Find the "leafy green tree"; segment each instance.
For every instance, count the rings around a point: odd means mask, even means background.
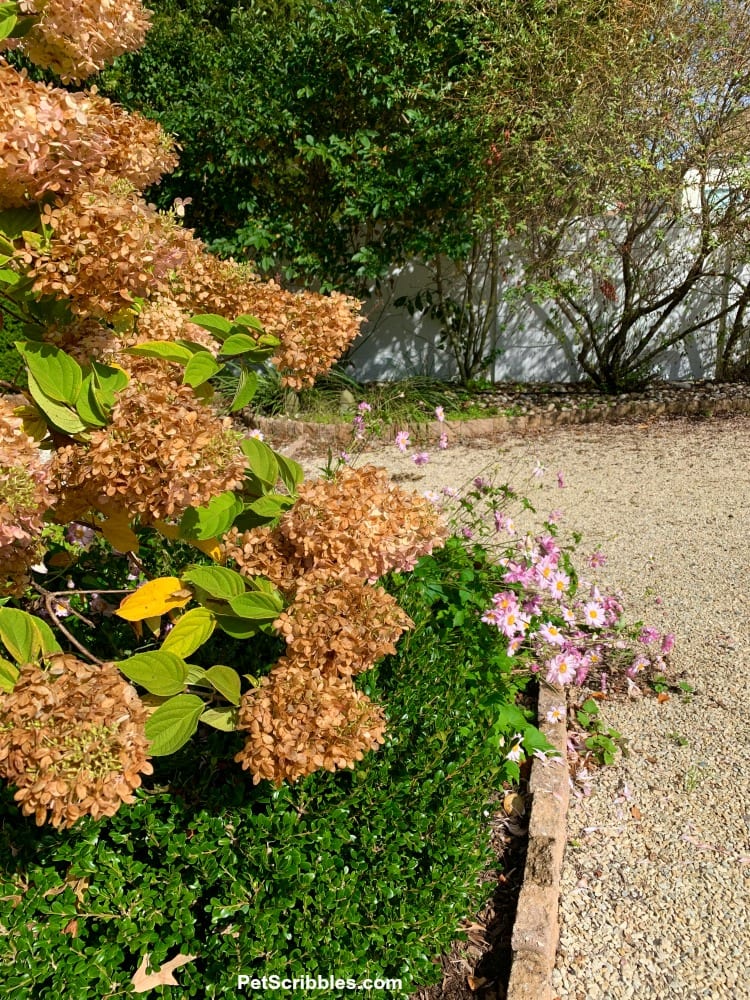
[[[577,0],[563,8],[531,3],[516,21],[513,78],[509,81],[507,64],[492,67],[470,99],[473,113],[495,135],[493,188],[498,219],[502,219],[527,276],[527,289],[555,304],[554,332],[588,377],[604,389],[614,391],[648,380],[664,351],[691,334],[719,325],[717,373],[726,372],[747,339],[745,318],[750,292],[741,274],[750,217],[747,195],[750,140],[747,118],[750,101],[750,15],[746,4],[672,0],[614,5]],[[490,48],[507,35],[508,20],[499,20],[495,3],[484,4]]]
[[[286,279],[360,291],[364,280],[380,275],[389,264],[413,256],[461,255],[469,245],[473,194],[480,171],[478,154],[455,108],[457,94],[486,58],[478,43],[476,14],[463,4],[435,4],[420,0],[384,5],[377,2],[340,2],[216,4],[200,0],[156,0],[154,24],[143,50],[120,61],[102,80],[108,93],[155,118],[184,146],[179,167],[161,189],[162,206],[180,197],[187,201],[186,220],[221,253],[251,257],[266,274],[281,272]]]

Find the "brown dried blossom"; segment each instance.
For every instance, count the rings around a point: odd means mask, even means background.
[[[128,359],[131,381],[119,394],[108,428],[91,432],[90,443],[59,448],[50,462],[50,477],[56,497],[55,510],[57,518],[75,517],[92,508],[106,512],[115,509],[146,521],[178,517],[189,506],[203,506],[220,493],[238,488],[244,480],[246,459],[240,448],[241,435],[233,429],[230,418],[221,418],[195,395],[193,388],[180,384],[179,373],[171,375],[170,366],[148,359]]]
[[[95,186],[83,186],[66,200],[57,199],[54,205],[44,205],[42,221],[51,231],[50,238],[39,246],[27,239],[15,259],[28,271],[36,295],[65,299],[74,314],[114,319],[132,304],[134,297],[146,298],[168,291],[171,275],[199,251],[200,243],[171,216],[160,213],[143,201],[126,183],[104,178]]]
[[[294,600],[273,624],[287,643],[287,651],[297,664],[307,664],[325,674],[352,676],[371,668],[382,657],[396,652],[395,644],[402,633],[414,625],[392,596],[379,587],[372,586],[361,581],[324,572],[313,572],[303,577],[299,583]]]
[[[297,664],[293,659],[283,658],[258,686],[243,695],[239,715],[240,728],[247,732],[247,742],[234,759],[252,773],[254,785],[265,779],[279,785],[284,781],[293,781],[321,769],[332,771],[342,768],[352,768],[367,751],[376,749],[384,742],[385,720],[382,709],[355,688],[350,679],[323,674],[320,670]]]
[[[82,183],[109,174],[129,181],[138,191],[156,182],[177,164],[172,141],[157,124],[136,113],[130,113],[94,93],[70,93],[63,89],[30,81],[24,72],[19,72],[0,59],[0,209],[22,207],[51,193],[67,196]]]
[[[385,470],[364,466],[360,468],[342,467],[332,480],[321,479],[301,484],[296,504],[285,513],[273,530],[259,529],[227,535],[225,553],[244,575],[266,575],[285,590],[283,581],[290,578],[290,569],[274,565],[277,559],[291,565],[297,577],[321,569],[373,582],[391,570],[410,571],[420,557],[443,545],[448,532],[433,504],[418,495],[403,490],[388,480]]]
[[[152,773],[145,731],[146,712],[134,688],[126,682],[113,664],[91,665],[65,654],[53,657],[47,670],[35,664],[23,665],[13,693],[0,695],[0,775],[18,788],[14,796],[25,816],[33,815],[38,826],[47,821],[57,828],[68,828],[85,814],[97,818],[113,815],[123,803],[132,803],[142,775]]]
[[[14,414],[14,404],[7,397],[0,397],[0,596],[20,596],[28,583],[28,569],[42,557],[41,533],[44,513],[51,505],[53,499],[49,489],[47,468],[43,465],[37,443],[24,432],[22,420]]]
[[[18,47],[37,65],[50,69],[66,83],[83,80],[102,69],[121,54],[141,48],[150,23],[150,14],[138,0],[21,0],[24,13],[38,15],[39,20],[23,38],[11,41],[11,45],[0,43],[0,47]]]
[[[249,266],[221,260],[206,253],[191,258],[189,264],[181,270],[174,292],[175,298],[185,308],[195,313],[216,313],[230,320],[242,314],[249,314],[258,318],[266,332],[279,338],[280,344],[272,360],[281,373],[284,384],[297,389],[311,385],[317,376],[327,371],[357,335],[362,321],[358,314],[360,302],[337,292],[327,296],[307,291],[289,292],[273,281],[262,281]]]

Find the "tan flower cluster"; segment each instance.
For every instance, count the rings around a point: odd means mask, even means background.
[[[362,318],[358,315],[360,302],[337,292],[328,296],[306,291],[294,293],[283,289],[273,281],[263,281],[247,266],[231,261],[222,261],[207,253],[191,258],[188,266],[181,271],[174,292],[177,301],[185,308],[195,312],[213,312],[232,320],[243,313],[258,317],[266,332],[279,337],[280,345],[272,362],[281,370],[283,384],[299,389],[312,384],[317,376],[327,372],[359,332]]]
[[[183,228],[170,216],[159,213],[122,184],[105,180],[99,186],[83,187],[68,198],[44,207],[42,221],[53,231],[48,243],[38,247],[27,240],[17,255],[33,280],[33,292],[40,296],[48,295],[68,301],[72,313],[100,317],[116,316],[138,296],[146,298],[168,289],[170,275],[185,263],[200,245],[189,230]]]
[[[386,471],[369,465],[360,468],[342,467],[333,480],[321,479],[301,484],[295,506],[287,511],[273,530],[255,529],[241,534],[231,533],[226,536],[225,556],[236,562],[239,571],[247,575],[266,575],[284,589],[282,581],[289,579],[289,569],[273,566],[277,559],[293,566],[297,577],[314,570],[322,569],[373,582],[391,570],[410,571],[420,557],[442,545],[448,532],[433,504],[421,497],[403,490],[389,481]]]
[[[143,44],[150,21],[150,14],[138,0],[23,0],[22,7],[26,14],[39,15],[39,20],[25,36],[16,43],[32,62],[51,70],[66,83],[83,80],[101,69],[123,53],[136,50]]]
[[[145,731],[146,712],[134,688],[125,681],[113,663],[92,666],[66,654],[51,658],[48,670],[31,663],[23,666],[12,694],[0,694],[0,775],[17,788],[15,798],[25,816],[33,815],[38,826],[46,821],[58,828],[68,828],[84,814],[97,818],[113,815],[123,803],[132,803],[142,775],[152,773]]]
[[[319,669],[324,674],[334,674],[349,677],[369,669],[382,657],[396,652],[395,644],[402,633],[413,626],[413,622],[399,606],[394,598],[382,589],[357,580],[328,573],[313,572],[302,577],[294,600],[273,625],[287,642],[288,653],[297,664]]]
[[[40,534],[43,524],[42,517],[53,501],[48,485],[47,470],[42,464],[38,445],[24,432],[21,419],[13,415],[14,405],[9,399],[0,396],[0,596],[20,596],[28,583],[28,568],[40,560],[42,553]]]
[[[178,517],[187,507],[204,505],[220,493],[241,486],[247,461],[240,447],[241,435],[232,429],[231,419],[218,417],[208,406],[201,402],[190,387],[179,384],[179,375],[171,375],[170,366],[147,359],[129,359],[131,382],[119,394],[109,427],[91,433],[90,443],[59,448],[50,463],[50,476],[57,497],[55,508],[57,518],[79,516],[84,510],[124,510],[131,517],[139,516],[145,521]]]
[[[52,192],[62,195],[72,192],[85,180],[100,177],[105,173],[128,180],[138,191],[155,182],[165,173],[173,169],[177,162],[172,143],[158,124],[125,110],[94,94],[76,93],[31,81],[24,72],[19,72],[0,59],[0,209],[21,207]]]
[[[278,787],[284,780],[293,781],[320,769],[332,771],[341,768],[351,768],[367,751],[375,749],[384,742],[385,720],[382,710],[354,687],[350,680],[298,665],[288,659],[282,659],[258,687],[243,695],[239,716],[240,727],[248,732],[247,744],[234,758],[252,774],[255,785],[264,779],[273,781]]]

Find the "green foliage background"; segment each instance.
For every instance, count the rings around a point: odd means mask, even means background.
[[[468,80],[475,79],[484,61],[480,17],[469,4],[411,0],[384,5],[375,1],[214,3],[210,0],[156,0],[154,23],[143,50],[122,59],[102,77],[100,84],[111,97],[158,120],[181,144],[180,167],[152,194],[164,208],[176,198],[193,198],[185,219],[219,252],[251,256],[266,274],[281,272],[288,278],[357,290],[365,277],[380,274],[386,266],[414,255],[429,257],[440,251],[459,258],[468,250],[475,189],[484,171],[479,149],[457,108],[456,97]]]

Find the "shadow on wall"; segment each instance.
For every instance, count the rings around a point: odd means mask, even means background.
[[[440,323],[425,310],[394,305],[397,300],[414,298],[431,285],[431,271],[420,263],[413,262],[401,268],[394,268],[363,306],[366,320],[361,333],[350,349],[345,360],[351,375],[360,382],[391,381],[413,376],[425,376],[450,381],[456,377],[457,366],[449,348],[442,342]],[[550,314],[543,304],[527,299],[513,302],[499,301],[488,348],[490,352],[498,351],[497,357],[485,374],[493,382],[577,382],[584,378],[571,344],[561,345],[549,330]],[[715,334],[706,332],[687,337],[684,343],[667,349],[653,367],[659,377],[669,380],[691,380],[712,377]]]

